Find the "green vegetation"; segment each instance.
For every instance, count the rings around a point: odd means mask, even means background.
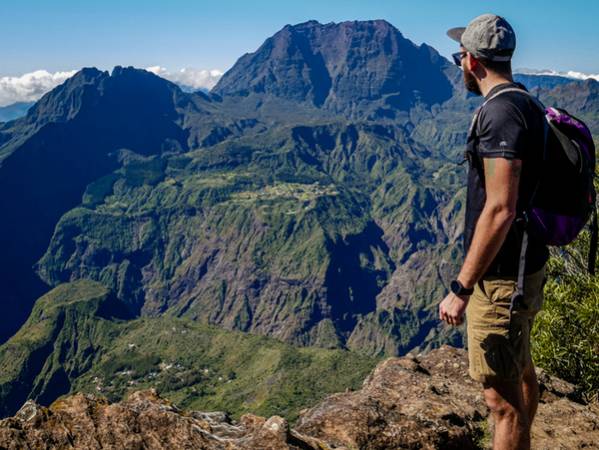
[[[126,324],[118,337],[87,373],[75,381],[72,391],[86,391],[104,394],[111,400],[119,400],[129,391],[153,386],[163,395],[183,407],[201,410],[226,410],[237,418],[246,411],[266,416],[278,413],[294,421],[300,410],[315,403],[326,395],[346,389],[357,389],[367,375],[374,367],[378,359],[342,350],[328,350],[310,347],[296,348],[273,339],[247,333],[228,331],[183,319],[165,318],[139,319]]]
[[[36,303],[28,320],[15,335],[0,347],[0,359],[2,366],[0,373],[0,416],[12,413],[28,398],[35,398],[42,402],[50,401],[59,395],[68,392],[69,381],[90,368],[98,351],[109,346],[118,332],[119,326],[123,321],[114,316],[124,311],[107,289],[98,283],[87,280],[80,280],[66,285],[60,285],[39,299]]]
[[[561,251],[552,249],[552,255],[547,267],[548,281],[544,290],[545,300],[543,309],[536,318],[532,334],[532,350],[535,363],[552,374],[580,386],[585,397],[596,400],[599,396],[599,276],[589,276],[586,262],[588,253],[589,233],[585,230],[576,240]]]
[[[302,408],[309,407],[328,394],[348,389],[356,389],[380,359],[341,350],[329,350],[312,347],[297,348],[272,338],[236,331],[231,331],[185,319],[167,317],[122,320],[105,313],[118,311],[120,303],[101,284],[87,280],[60,285],[38,300],[30,318],[17,334],[0,347],[0,359],[3,365],[0,380],[0,416],[14,413],[28,397],[43,403],[49,403],[62,395],[82,391],[103,395],[112,401],[119,401],[131,390],[154,387],[163,395],[183,407],[201,410],[226,410],[235,418],[246,412],[265,415],[280,414],[294,421]]]
[[[480,421],[475,423],[479,426],[473,433],[474,438],[475,448],[480,449],[487,449],[492,448],[492,443],[493,437],[489,421],[489,418]]]
[[[123,150],[124,166],[88,186],[82,204],[62,216],[44,256],[37,265],[38,273],[50,286],[83,277],[101,282],[136,313],[183,317],[249,332],[287,328],[285,339],[292,344],[347,348],[375,355],[405,353],[426,338],[429,346],[445,340],[435,332],[419,335],[422,323],[430,329],[435,312],[422,313],[431,298],[440,296],[444,287],[437,282],[437,268],[430,264],[422,271],[414,270],[410,299],[385,301],[385,308],[393,317],[381,328],[375,297],[388,282],[395,266],[444,236],[442,228],[457,209],[437,206],[455,201],[449,193],[457,183],[456,171],[442,162],[428,162],[426,171],[416,166],[415,159],[423,150],[410,143],[402,128],[377,129],[365,124],[350,124],[340,121],[313,126],[277,127],[256,137],[245,136],[185,153],[145,157]],[[449,272],[457,258],[450,255],[451,245],[443,245],[426,255],[426,259],[445,259],[444,269]],[[349,311],[351,302],[361,305],[359,311]],[[363,325],[351,335],[360,320]],[[429,171],[438,177],[425,176]]]

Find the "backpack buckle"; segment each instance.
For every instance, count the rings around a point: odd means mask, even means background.
[[[522,211],[521,214],[514,219],[514,222],[516,226],[522,229],[526,228],[527,225],[529,221],[528,215],[526,211]]]
[[[527,310],[528,308],[526,304],[524,302],[524,295],[517,290],[513,293],[513,294],[511,298],[509,310],[510,317],[514,309],[522,309]]]

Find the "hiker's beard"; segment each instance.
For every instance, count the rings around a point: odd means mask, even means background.
[[[464,68],[463,71],[464,83],[467,90],[472,93],[476,95],[482,95],[482,92],[481,92],[476,79],[474,75],[466,68]]]

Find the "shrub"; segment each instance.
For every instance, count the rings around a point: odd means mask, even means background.
[[[552,374],[580,386],[583,395],[589,400],[597,399],[599,394],[599,276],[589,276],[586,264],[586,257],[588,253],[589,233],[585,230],[577,240],[565,248],[551,250],[552,255],[547,266],[547,274],[548,280],[544,290],[545,300],[543,309],[538,315],[532,330],[532,352],[535,363]]]

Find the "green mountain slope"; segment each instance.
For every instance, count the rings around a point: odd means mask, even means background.
[[[345,351],[304,347],[296,348],[271,338],[239,332],[232,332],[186,319],[164,317],[127,320],[122,306],[101,284],[87,280],[78,281],[60,285],[38,300],[28,321],[17,334],[0,347],[3,369],[0,375],[0,416],[12,415],[28,397],[45,404],[68,392],[98,392],[113,400],[121,399],[127,391],[145,386],[152,387],[180,404],[207,409],[227,410],[237,417],[243,412],[256,411],[266,414],[283,414],[294,418],[301,408],[312,404],[327,394],[346,388],[356,389],[378,359]],[[119,317],[114,316],[117,311],[123,314]]]
[[[253,137],[227,141],[210,148],[172,156],[144,158],[133,154],[121,169],[87,187],[83,204],[61,218],[44,257],[38,263],[38,273],[50,286],[86,277],[100,282],[112,290],[135,314],[183,316],[233,329],[270,335],[295,344],[353,348],[371,353],[401,353],[421,344],[430,330],[434,334],[435,308],[427,309],[427,298],[443,294],[439,276],[451,269],[458,255],[452,243],[459,235],[459,224],[453,222],[461,202],[445,193],[458,181],[454,169],[444,168],[445,162],[432,159],[425,148],[409,141],[401,127],[378,128],[363,124],[335,123],[313,127],[298,126],[261,134],[258,143]],[[438,259],[440,266],[426,266],[431,259]],[[409,269],[398,271],[398,263]]]
[[[127,317],[123,309],[107,289],[96,283],[82,280],[69,285],[59,286],[38,300],[28,320],[19,331],[7,342],[0,347],[0,358],[2,365],[0,376],[0,414],[5,415],[19,407],[27,398],[38,398],[42,402],[49,402],[58,396],[69,391],[70,381],[81,373],[89,369],[99,350],[110,344],[115,335],[117,319],[108,319],[116,316]]]

